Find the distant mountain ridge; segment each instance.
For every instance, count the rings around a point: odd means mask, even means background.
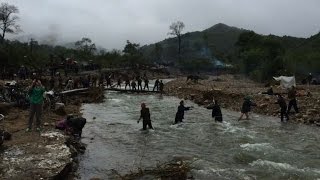
[[[236,48],[235,44],[237,41],[240,34],[249,30],[242,29],[235,27],[233,27],[220,23],[202,31],[189,32],[182,35],[182,42],[181,46],[182,50],[182,57],[187,59],[194,58],[210,58],[224,59],[235,52]],[[151,60],[160,61],[172,61],[176,60],[178,46],[176,37],[172,37],[159,42],[158,43],[162,48],[162,58],[155,60],[155,44],[146,45],[142,47],[143,55]]]

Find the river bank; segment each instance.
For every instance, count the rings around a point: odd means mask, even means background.
[[[62,176],[65,180],[70,174],[70,172],[75,171],[77,164],[77,155],[84,152],[85,146],[79,142],[74,141],[72,137],[66,136],[63,131],[55,130],[55,123],[63,118],[68,114],[72,114],[81,116],[80,111],[82,103],[91,103],[100,102],[104,99],[103,90],[96,88],[91,88],[88,92],[80,94],[74,94],[66,97],[66,102],[64,112],[54,112],[50,110],[44,110],[42,120],[43,128],[41,133],[33,131],[31,132],[25,132],[29,116],[29,111],[14,107],[8,107],[5,114],[5,118],[1,125],[5,128],[4,129],[12,134],[12,138],[10,141],[6,141],[0,148],[0,176],[4,179],[61,179]]]
[[[209,104],[213,97],[219,102],[222,107],[239,112],[243,102],[243,97],[250,95],[257,104],[257,107],[253,108],[253,112],[256,113],[265,115],[278,117],[279,113],[279,106],[275,103],[277,99],[275,96],[272,96],[261,94],[262,92],[266,92],[267,88],[263,84],[259,84],[239,76],[227,75],[220,76],[211,76],[205,80],[201,80],[197,83],[190,81],[186,81],[186,78],[179,78],[166,84],[165,87],[165,92],[170,95],[185,99],[193,100],[197,104],[205,106]],[[297,85],[298,95],[297,99],[300,113],[296,114],[289,114],[292,120],[291,122],[320,126],[320,114],[318,113],[320,110],[320,86]],[[286,91],[277,87],[273,89],[275,93],[279,93],[286,94]]]

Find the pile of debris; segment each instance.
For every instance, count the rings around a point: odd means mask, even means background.
[[[124,180],[147,179],[153,179],[182,180],[193,179],[192,175],[190,174],[191,166],[191,162],[188,162],[180,160],[178,161],[172,161],[157,165],[156,167],[147,169],[138,169],[137,172],[132,172],[128,174],[124,175],[119,174],[116,170],[112,170],[112,175],[113,173],[114,178],[116,178]]]

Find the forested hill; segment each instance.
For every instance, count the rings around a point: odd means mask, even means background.
[[[208,58],[210,55],[210,58],[216,58],[224,60],[226,59],[230,59],[230,55],[235,53],[236,49],[235,43],[237,42],[238,38],[241,33],[246,32],[246,30],[229,26],[221,23],[213,26],[203,31],[189,32],[182,35],[181,48],[181,54],[184,59],[197,58]],[[178,41],[176,37],[172,37],[174,38],[169,38],[155,44],[147,45],[142,47],[143,52],[144,56],[153,61],[173,61],[177,59],[178,45]]]

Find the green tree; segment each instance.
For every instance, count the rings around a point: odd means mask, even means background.
[[[162,46],[160,43],[156,43],[154,48],[154,52],[156,59],[157,62],[161,62],[162,60],[163,47]]]
[[[93,57],[95,50],[96,52],[96,47],[95,42],[94,44],[90,38],[83,37],[80,41],[75,42],[75,44],[78,54],[78,58],[82,59],[83,60],[88,60]]]
[[[284,63],[285,48],[283,46],[281,42],[277,37],[273,36],[262,36],[255,33],[251,31],[252,32],[248,32],[242,33],[239,37],[239,39],[236,44],[239,48],[239,57],[241,60],[239,66],[242,71],[246,74],[251,76],[254,79],[260,81],[270,80],[273,76],[277,75],[282,72],[285,66]]]
[[[123,51],[124,55],[125,58],[127,62],[130,66],[134,68],[135,67],[139,65],[139,64],[143,64],[143,59],[142,54],[140,50],[140,44],[132,43],[128,40],[127,39],[127,43]]]

